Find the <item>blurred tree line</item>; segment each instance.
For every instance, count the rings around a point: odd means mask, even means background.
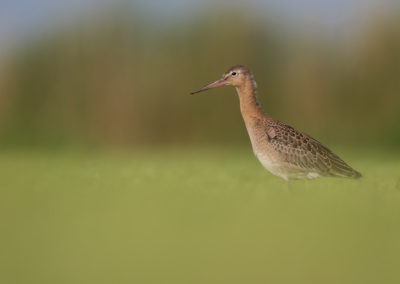
[[[64,145],[75,144],[123,146],[163,144],[216,143],[248,143],[234,90],[228,87],[189,97],[189,92],[217,79],[230,65],[243,64],[250,67],[258,84],[258,96],[265,110],[277,119],[284,121],[326,142],[394,146],[400,144],[400,20],[388,18],[372,22],[352,44],[325,38],[311,32],[298,35],[267,21],[256,20],[242,11],[227,11],[195,17],[182,23],[167,25],[147,19],[135,12],[114,13],[84,20],[77,24],[64,29],[58,29],[16,50],[0,71],[0,145]]]

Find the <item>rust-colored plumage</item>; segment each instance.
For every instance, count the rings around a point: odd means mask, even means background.
[[[288,125],[272,118],[263,111],[258,102],[256,96],[256,84],[252,74],[248,68],[240,65],[232,66],[220,79],[191,94],[224,85],[232,85],[236,88],[239,98],[241,111],[252,145],[255,154],[265,168],[275,175],[287,180],[292,179],[310,179],[327,176],[336,177],[360,178],[361,174],[353,169],[335,154],[319,142],[308,135],[299,131]]]

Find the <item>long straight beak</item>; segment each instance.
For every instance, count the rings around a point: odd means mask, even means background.
[[[190,93],[192,95],[200,92],[205,91],[209,89],[215,88],[221,86],[226,85],[227,82],[226,82],[224,78],[221,79],[216,81],[210,84],[209,84],[198,90]]]

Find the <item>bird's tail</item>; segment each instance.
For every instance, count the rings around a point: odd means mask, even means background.
[[[362,174],[351,167],[336,155],[335,156],[332,152],[331,158],[330,156],[331,160],[332,166],[330,170],[330,174],[333,176],[339,177],[343,177],[355,179],[360,179],[362,176]]]
[[[357,179],[358,179],[362,178],[362,174],[359,172],[355,170],[354,169],[354,173],[352,177],[352,178]]]

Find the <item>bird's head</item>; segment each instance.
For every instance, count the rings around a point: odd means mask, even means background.
[[[235,87],[239,87],[244,84],[248,81],[250,80],[254,82],[252,74],[248,68],[244,66],[240,65],[235,65],[227,70],[219,80],[207,85],[200,89],[191,93],[192,95],[200,92],[204,91],[221,86],[226,85],[231,85]]]

